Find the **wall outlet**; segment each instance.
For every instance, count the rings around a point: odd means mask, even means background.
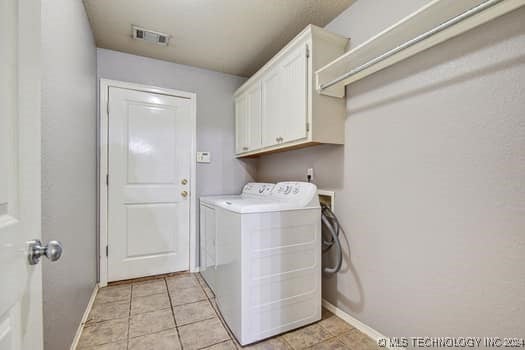
[[[307,171],[306,176],[307,174],[307,179],[310,179],[308,180],[313,181],[314,177],[314,169],[312,168],[308,168]]]
[[[197,163],[210,163],[211,161],[211,153],[209,152],[197,152]]]

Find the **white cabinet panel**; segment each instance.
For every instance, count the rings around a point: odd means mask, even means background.
[[[283,88],[282,95],[284,102],[282,105],[283,111],[283,116],[279,134],[281,142],[288,142],[307,137],[306,125],[307,121],[307,79],[308,75],[307,68],[307,55],[308,45],[301,45],[287,56],[284,60],[282,67],[282,73],[283,77],[282,82]]]
[[[261,84],[259,83],[254,85],[251,89],[247,91],[246,96],[247,94],[248,128],[247,133],[249,138],[248,145],[249,150],[254,150],[260,148],[262,144],[261,131],[262,101],[262,97]]]
[[[261,147],[261,115],[262,111],[261,106],[261,84],[259,83],[250,88],[246,93],[236,98],[235,106],[236,114],[236,153],[241,153],[251,151]]]
[[[242,153],[248,151],[247,137],[248,133],[247,112],[247,98],[245,94],[235,100],[235,109],[236,145],[236,153]]]
[[[312,87],[315,85],[313,72],[344,52],[348,39],[342,37],[315,26],[310,25],[294,39],[235,92],[236,119],[236,152],[239,157],[250,156],[287,149],[293,149],[322,143],[343,144],[344,138],[345,101],[319,95]]]
[[[128,103],[127,126],[127,132],[128,140],[126,149],[127,165],[127,178],[128,183],[139,184],[162,184],[176,182],[176,133],[173,132],[177,126],[176,114],[170,109],[136,103]]]
[[[281,67],[278,66],[271,70],[262,81],[262,143],[263,147],[271,146],[278,143],[281,129],[280,127],[284,117],[282,105],[283,93],[283,74]]]
[[[263,146],[266,147],[280,144],[306,137],[307,105],[307,81],[308,77],[307,66],[307,54],[306,56],[307,45],[303,44],[286,54],[281,61],[271,70],[267,74],[262,81],[263,96],[262,111],[262,122],[263,128],[262,132]]]

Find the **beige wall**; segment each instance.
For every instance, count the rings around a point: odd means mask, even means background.
[[[42,235],[44,241],[60,240],[64,247],[64,253],[60,261],[54,264],[43,260],[44,346],[46,350],[62,350],[69,349],[96,282],[96,104],[96,50],[90,27],[81,0],[43,0],[42,5],[42,53],[43,63],[42,102]]]
[[[321,146],[263,157],[258,160],[257,179],[261,181],[303,180],[308,167],[315,168],[315,181],[319,187],[336,190],[336,211],[346,231],[344,270],[336,276],[324,278],[323,295],[332,303],[385,335],[394,336],[489,336],[523,336],[525,332],[523,313],[525,309],[525,28],[525,7],[378,73],[350,86],[347,90],[346,142],[344,146]],[[370,1],[358,0],[326,28],[350,37],[354,46],[421,6],[425,1],[407,0],[396,2],[385,0]]]

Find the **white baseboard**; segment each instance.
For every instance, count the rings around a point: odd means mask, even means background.
[[[78,344],[84,325],[87,321],[97,294],[99,289],[99,285],[97,283],[94,288],[90,298],[87,306],[75,335],[75,336],[71,345],[70,350],[75,350]]]
[[[386,338],[385,336],[376,330],[360,321],[342,310],[338,308],[323,298],[322,304],[325,308],[357,329],[365,334],[372,339],[377,342],[380,338]]]

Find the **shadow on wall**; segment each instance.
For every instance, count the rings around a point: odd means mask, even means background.
[[[343,259],[341,270],[338,272],[346,275],[351,276],[351,283],[355,288],[355,296],[351,299],[346,295],[340,292],[337,281],[337,274],[330,274],[323,272],[323,283],[322,288],[325,290],[337,291],[337,300],[348,307],[355,312],[359,312],[363,310],[365,303],[365,296],[361,280],[357,271],[352,263],[351,256],[350,238],[344,228],[341,228],[340,237]],[[327,252],[323,252],[323,267],[336,265],[334,248]]]
[[[338,189],[343,187],[344,181],[344,145],[331,145],[327,144],[286,152],[263,156],[257,159],[257,173],[256,180],[262,182],[297,181],[306,181],[306,173],[308,168],[314,168],[314,177],[313,182],[321,189]]]
[[[525,56],[519,56],[514,58],[505,60],[498,63],[481,68],[462,74],[455,76],[454,78],[429,84],[423,87],[403,92],[403,93],[385,98],[381,98],[380,100],[354,108],[350,107],[349,110],[349,114],[355,114],[394,103],[406,99],[406,98],[418,96],[434,90],[442,89],[460,82],[501,71],[513,66],[525,64]],[[375,90],[369,86],[366,90]],[[400,70],[396,70],[397,75],[399,75]],[[386,76],[381,76],[382,81]],[[361,93],[366,92],[362,88]],[[381,81],[376,81],[378,85]]]
[[[257,164],[257,159],[245,158],[238,158],[239,162],[239,164],[243,169],[244,173],[248,175],[250,179],[251,178],[254,179],[256,178]]]
[[[394,65],[392,69],[385,69],[360,81],[358,85],[353,85],[346,90],[348,100],[354,102],[347,105],[347,116],[394,103],[410,97],[415,97],[435,90],[439,90],[455,84],[502,71],[513,66],[525,64],[525,56],[510,57],[497,63],[491,62],[484,66],[477,65],[474,69],[467,65],[461,65],[454,67],[458,72],[465,72],[443,80],[439,80],[441,76],[450,76],[450,74],[435,74],[431,76],[437,78],[433,81],[410,81],[411,89],[400,89],[404,92],[397,95],[385,96],[376,93],[383,88],[394,83],[409,80],[411,76],[416,76],[420,73],[431,70],[439,72],[439,70],[449,71],[451,66],[446,63],[455,61],[470,54],[512,39],[525,33],[525,27],[516,25],[516,21],[509,20],[505,22],[498,21],[499,25],[508,27],[495,30],[487,28],[490,24],[482,28],[487,35],[469,35],[469,32],[440,44],[430,49]],[[375,93],[375,99],[367,100],[365,95],[369,93]],[[506,15],[519,17],[523,10]],[[464,40],[466,35],[470,40]],[[505,55],[511,52],[510,49]],[[446,46],[446,50],[441,49]]]

